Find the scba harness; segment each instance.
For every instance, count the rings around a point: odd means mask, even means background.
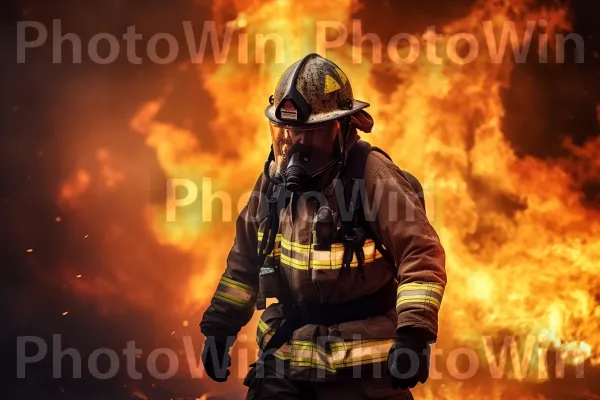
[[[316,231],[317,239],[314,249],[321,250],[329,250],[332,243],[344,243],[344,253],[343,262],[348,268],[355,254],[356,255],[359,271],[363,272],[364,260],[363,245],[369,237],[374,241],[376,248],[390,265],[395,268],[393,258],[370,228],[367,219],[373,217],[365,215],[365,199],[364,176],[368,155],[372,150],[380,153],[390,160],[390,156],[378,147],[372,146],[367,142],[358,140],[351,149],[348,156],[349,163],[344,165],[340,174],[341,187],[336,186],[336,197],[344,201],[344,207],[340,207],[342,226],[335,232],[331,232],[332,213],[323,206],[317,213]],[[259,247],[258,260],[259,269],[276,269],[277,265],[265,264],[267,257],[273,250],[276,240],[280,211],[288,205],[290,193],[286,191],[283,183],[270,181],[265,193],[269,206],[262,240]],[[400,170],[419,198],[424,210],[425,203],[422,185],[413,175],[406,171]],[[268,167],[265,165],[265,174],[268,175]]]
[[[396,276],[396,269],[393,257],[371,230],[365,210],[364,174],[368,157],[371,151],[376,151],[391,159],[384,151],[360,139],[352,146],[347,158],[349,162],[342,167],[340,174],[341,187],[335,188],[338,201],[343,201],[344,207],[340,207],[341,227],[332,230],[333,215],[328,207],[321,207],[317,213],[315,250],[330,250],[332,243],[344,243],[343,264],[344,268],[348,268],[356,255],[358,272],[362,276],[364,272],[365,257],[363,247],[368,238],[372,239],[376,248]],[[291,338],[295,330],[307,324],[316,324],[331,325],[354,320],[360,320],[386,313],[396,297],[394,279],[387,284],[373,294],[345,303],[329,305],[321,304],[295,304],[283,301],[282,307],[285,320],[263,349],[263,354],[268,354],[268,350],[277,350]],[[265,194],[269,204],[268,212],[261,242],[259,247],[258,260],[261,282],[268,276],[277,276],[279,266],[268,257],[273,250],[278,232],[280,211],[287,206],[290,197],[283,184],[270,181]],[[405,171],[401,171],[420,200],[424,210],[425,206],[422,186],[413,175]],[[257,310],[266,309],[266,295],[264,285],[259,284],[259,293],[257,301]],[[269,173],[266,165],[265,174]]]

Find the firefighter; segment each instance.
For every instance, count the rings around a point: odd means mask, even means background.
[[[409,389],[428,378],[430,344],[437,339],[439,309],[446,282],[444,250],[426,215],[421,187],[413,176],[398,168],[384,152],[359,139],[358,131],[371,132],[374,119],[364,110],[370,104],[354,99],[349,79],[338,66],[317,54],[310,54],[287,69],[278,82],[265,113],[269,121],[272,140],[271,152],[255,186],[253,195],[237,220],[234,244],[228,256],[226,268],[200,326],[206,338],[202,358],[208,376],[219,382],[226,381],[231,363],[230,350],[240,329],[249,322],[255,309],[264,310],[257,329],[257,341],[262,352],[243,383],[249,387],[247,399],[380,399],[412,399]]]

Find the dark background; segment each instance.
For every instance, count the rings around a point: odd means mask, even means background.
[[[23,1],[5,0],[0,4],[0,124],[1,136],[0,235],[2,254],[0,289],[2,364],[0,399],[119,399],[132,397],[131,387],[124,377],[102,382],[91,379],[51,379],[51,361],[28,368],[28,379],[16,381],[16,336],[35,335],[50,338],[51,333],[63,333],[71,346],[90,351],[99,347],[121,348],[126,341],[137,337],[142,344],[151,345],[153,340],[139,333],[160,329],[153,315],[124,305],[121,316],[103,318],[93,304],[81,303],[56,277],[64,261],[81,260],[82,269],[91,268],[97,247],[92,240],[75,242],[69,237],[69,218],[56,204],[56,190],[74,169],[77,151],[107,142],[93,127],[111,127],[104,134],[110,136],[128,130],[128,120],[142,103],[163,93],[167,84],[185,101],[163,111],[164,118],[197,129],[205,124],[212,111],[206,94],[195,81],[195,71],[177,72],[174,65],[156,65],[146,60],[142,65],[131,65],[123,55],[111,65],[97,65],[84,58],[82,64],[53,64],[50,46],[28,51],[26,64],[16,64],[16,23],[20,20],[36,20],[50,27],[54,18],[63,19],[63,32],[76,32],[84,39],[99,32],[111,32],[119,37],[129,25],[136,25],[138,33],[148,37],[157,32],[171,32],[183,43],[181,20],[203,21],[212,17],[210,1],[122,0],[98,1],[54,0]],[[519,154],[547,158],[565,154],[561,144],[566,136],[579,145],[600,133],[597,108],[600,102],[600,3],[592,0],[575,0],[568,3],[573,14],[574,30],[586,39],[585,64],[575,64],[571,58],[563,65],[531,63],[515,66],[512,84],[505,94],[505,133]],[[384,39],[398,32],[423,32],[428,25],[439,25],[468,13],[473,1],[370,1],[355,16],[363,19],[364,31],[377,31]],[[133,135],[119,137],[117,153],[138,160],[140,165],[150,166],[147,174],[160,182],[161,173],[152,151],[143,145],[143,138]],[[192,396],[181,382],[182,389],[147,389],[155,399]],[[583,190],[591,206],[599,206],[600,183],[589,182]],[[60,317],[66,304],[71,311],[86,316],[85,323]],[[65,224],[54,223],[56,215],[63,215]],[[186,61],[187,53],[180,50],[181,62]],[[35,248],[34,254],[25,253],[26,248]],[[78,226],[82,235],[86,227]]]

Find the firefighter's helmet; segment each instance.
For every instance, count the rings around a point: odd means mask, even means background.
[[[266,116],[274,123],[288,125],[310,125],[338,119],[354,114],[370,105],[368,103],[354,99],[351,85],[345,73],[333,62],[316,54],[310,54],[292,65],[286,70],[277,83],[274,94],[270,99],[270,104],[265,111]]]

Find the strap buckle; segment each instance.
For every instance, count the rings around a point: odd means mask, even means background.
[[[270,183],[271,188],[269,188],[269,192],[270,192],[267,200],[270,204],[277,203],[281,194],[282,188],[283,185]]]
[[[366,239],[366,235],[365,231],[361,228],[353,227],[350,231],[345,233],[344,238],[344,252],[343,261],[345,267],[349,268],[353,258],[354,254],[356,254],[357,262],[360,274],[363,275],[363,268],[365,260],[364,252],[362,248]]]

